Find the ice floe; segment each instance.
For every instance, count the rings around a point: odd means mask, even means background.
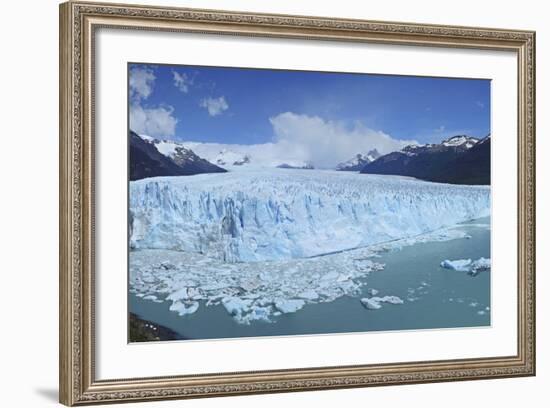
[[[454,261],[449,260],[445,260],[441,262],[441,267],[447,269],[451,269],[457,271],[464,272],[468,272],[472,263],[472,259],[462,259],[458,260],[454,260]]]
[[[301,309],[305,304],[306,303],[302,300],[294,299],[283,299],[279,300],[276,300],[274,304],[277,309],[278,310],[282,313],[293,313]]]
[[[312,290],[305,290],[297,295],[298,298],[309,300],[315,300],[319,298],[319,294],[316,292]]]
[[[365,308],[373,310],[379,309],[382,307],[381,303],[388,303],[396,305],[399,304],[404,304],[403,300],[396,296],[390,296],[378,297],[374,296],[370,298],[362,298],[360,301]]]
[[[361,301],[362,304],[368,309],[374,310],[379,309],[383,306],[380,305],[380,302],[378,302],[372,298],[362,298]]]
[[[248,324],[254,321],[272,321],[273,317],[288,313],[295,313],[309,303],[320,303],[329,302],[346,295],[358,295],[369,274],[383,270],[383,265],[367,258],[375,253],[366,248],[314,258],[271,262],[243,263],[239,264],[223,262],[200,254],[166,250],[140,250],[131,252],[130,261],[130,282],[131,292],[141,297],[154,293],[157,299],[172,303],[169,309],[182,315],[194,313],[201,301],[206,306],[220,305],[239,323]],[[175,268],[165,268],[166,261],[172,264]]]
[[[472,261],[471,259],[445,260],[441,262],[440,266],[445,269],[449,269],[461,272],[466,272],[473,276],[474,276],[483,271],[491,270],[491,262],[490,258],[484,258],[482,257],[477,260]]]
[[[236,297],[226,297],[228,298],[223,298],[221,302],[224,307],[230,315],[240,317],[246,312],[248,312],[253,302],[252,300],[247,300]]]
[[[483,258],[483,257],[479,259],[473,262],[472,261],[471,271],[470,271],[472,275],[476,275],[480,272],[490,270],[491,268],[491,262],[490,258]]]
[[[169,310],[177,312],[180,316],[182,316],[195,313],[198,309],[199,307],[199,303],[197,302],[184,302],[176,301],[174,302],[173,302],[169,309]]]

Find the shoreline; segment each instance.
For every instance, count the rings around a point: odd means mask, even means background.
[[[129,314],[128,341],[130,343],[173,340],[183,340],[186,338],[173,330],[152,321],[143,319],[134,313],[130,312]]]

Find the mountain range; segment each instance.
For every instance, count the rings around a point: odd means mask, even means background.
[[[173,144],[172,148],[166,146],[167,142],[163,142],[156,139],[145,136],[141,136],[130,130],[129,132],[130,180],[137,180],[149,177],[162,176],[172,176],[191,175],[205,173],[215,173],[226,172],[226,170],[213,164],[206,160],[199,157],[191,150],[179,145]]]
[[[314,166],[291,149],[281,147],[273,143],[254,144],[250,145],[214,143],[204,142],[183,141],[177,143],[193,150],[196,154],[217,165],[225,168],[229,170],[238,170],[235,166],[239,167],[260,168],[275,168],[310,169]]]
[[[161,140],[145,135],[141,135],[129,130],[130,154],[130,180],[159,176],[175,176],[225,172],[243,167],[273,167],[287,169],[315,169],[311,163],[286,157],[293,152],[278,151],[243,145],[208,144],[193,142],[177,142],[169,140]],[[352,158],[335,166],[335,170],[359,172],[363,174],[380,174],[409,176],[428,181],[457,184],[470,184],[485,185],[490,184],[490,136],[480,139],[465,135],[457,135],[444,140],[440,143],[404,146],[401,150],[382,155],[375,149],[364,154],[359,152]]]
[[[360,172],[364,174],[380,174],[409,176],[424,180],[444,183],[485,185],[490,184],[490,136],[480,139],[464,135],[457,135],[443,141],[439,144],[413,145],[406,146],[402,150],[389,153],[365,165]]]
[[[336,166],[336,170],[347,171],[359,171],[363,169],[366,165],[372,162],[381,156],[377,149],[373,149],[365,155],[358,153],[356,156],[349,160],[341,163]]]

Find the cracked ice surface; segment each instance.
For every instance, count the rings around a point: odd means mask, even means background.
[[[367,175],[333,171],[273,169],[196,175],[189,177],[159,177],[130,182],[130,244],[132,249],[168,249],[201,254],[227,262],[243,262],[299,259],[353,249],[414,236],[454,225],[467,220],[488,216],[490,211],[490,188],[486,186],[465,186],[431,183],[403,177]]]

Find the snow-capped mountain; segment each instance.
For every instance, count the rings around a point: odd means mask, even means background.
[[[229,144],[183,141],[181,142],[170,142],[192,150],[201,157],[219,166],[229,170],[235,171],[248,168],[312,168],[311,163],[296,156],[295,152],[280,147],[273,143],[269,143],[250,145]]]
[[[167,141],[163,141],[147,136],[139,135],[130,130],[130,180],[136,180],[149,177],[162,176],[170,176],[191,175],[205,173],[210,173],[225,172],[225,170],[196,155],[193,151],[173,142]]]
[[[214,163],[220,166],[233,166],[235,165],[240,166],[251,163],[251,158],[249,154],[245,154],[236,152],[223,147],[217,154],[213,155],[209,151],[208,158]]]
[[[479,142],[479,138],[472,137],[465,135],[457,135],[443,141],[442,144],[445,146],[456,146],[454,147],[460,146],[464,147],[468,149],[472,147]]]
[[[365,165],[361,172],[367,174],[386,174],[410,176],[425,180],[459,184],[490,184],[490,135],[482,140],[464,135],[458,135],[444,140],[440,144],[408,145],[401,150],[382,156],[373,162]]]
[[[478,144],[480,145],[483,144],[490,143],[491,139],[491,134],[488,134],[487,136],[479,140]]]
[[[129,207],[132,215],[130,244],[135,249],[170,249],[199,253],[227,262],[269,261],[312,257],[418,235],[467,220],[487,216],[490,212],[490,188],[486,186],[463,186],[433,183],[394,177],[373,177],[345,172],[260,169],[254,172],[242,171],[227,172],[213,177],[204,176],[146,179],[131,183]]]
[[[336,166],[336,170],[347,171],[359,171],[367,164],[372,162],[381,156],[377,149],[370,150],[366,155],[359,153],[354,157],[346,161],[341,163]]]
[[[310,170],[314,169],[314,167],[311,163],[307,163],[301,166],[292,165],[285,163],[278,165],[277,168],[288,169],[297,169]]]
[[[480,139],[465,135],[456,135],[444,140],[439,144],[435,143],[423,144],[408,145],[401,149],[400,153],[403,153],[408,156],[415,156],[422,153],[431,152],[445,151],[445,148],[453,148],[454,151],[464,151],[471,148],[480,141]]]
[[[251,163],[251,159],[249,155],[245,155],[243,158],[236,160],[233,163],[234,166],[240,166],[244,165],[249,164]]]

